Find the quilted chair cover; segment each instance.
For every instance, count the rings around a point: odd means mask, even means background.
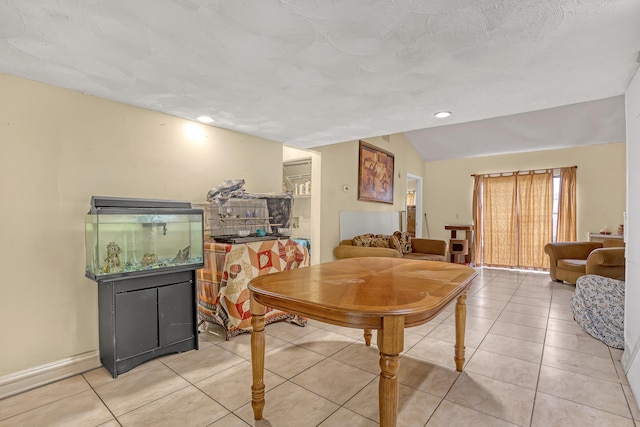
[[[198,273],[198,313],[200,320],[218,324],[224,326],[227,340],[240,333],[251,332],[250,293],[247,286],[250,280],[261,275],[309,266],[309,254],[306,248],[293,240],[274,240],[237,244],[205,242],[205,268]],[[268,308],[264,322],[269,323],[281,320],[289,320],[302,326],[306,324],[306,319],[299,316]]]
[[[591,335],[611,347],[624,349],[624,315],[625,293],[625,282],[611,278],[595,275],[586,275],[578,278],[575,292],[571,299],[571,305],[576,322],[581,326]]]

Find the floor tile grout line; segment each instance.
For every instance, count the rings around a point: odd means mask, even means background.
[[[440,401],[432,413],[429,417],[424,425],[424,427],[426,427],[438,409],[446,399],[446,396],[450,393],[454,386],[461,377],[463,375],[464,371],[463,372],[459,372],[458,374],[447,390],[444,394],[440,399]],[[469,409],[476,411],[478,410],[471,408],[467,407],[458,403],[452,402],[447,400],[447,402],[462,406]],[[489,415],[491,414],[486,414]]]
[[[97,394],[93,388],[83,376],[81,372],[81,374],[77,374],[72,377],[70,377],[58,380],[50,384],[55,384],[56,382],[63,381],[66,379],[71,378],[78,376],[82,377],[84,381],[89,385],[89,389],[87,389],[71,393],[61,397],[36,406],[31,407],[23,411],[4,418],[0,419],[0,422],[3,422],[19,416],[45,407],[54,404],[58,403],[63,400],[86,392],[91,391],[97,395]],[[15,396],[19,396],[24,393],[27,393],[32,390],[36,390],[38,388],[35,388],[6,398],[8,399]],[[105,404],[106,409],[113,415],[113,414]],[[98,398],[102,401],[102,400],[98,394]]]
[[[602,381],[607,383],[616,384],[622,384],[619,380],[619,379],[615,381],[602,378],[591,375],[584,373],[577,373],[564,368],[552,365],[546,364],[542,361],[541,366],[543,366],[561,371],[572,374],[579,375],[590,378],[590,379],[598,381]],[[543,354],[543,359],[544,357],[544,352]],[[558,347],[553,347],[556,348]]]
[[[59,402],[69,397],[74,396],[87,391],[92,391],[97,394],[92,384],[84,376],[85,372],[81,372],[83,373],[76,374],[70,377],[60,379],[48,384],[42,386],[27,390],[21,393],[15,395],[9,396],[6,399],[9,399],[16,396],[25,395],[30,392],[46,386],[51,385],[76,377],[82,378],[84,382],[89,388],[85,390],[77,391],[39,405],[31,407],[28,409],[5,418],[0,419],[0,421],[4,421],[40,408],[42,408],[48,405]],[[102,401],[102,400],[98,394],[98,398]],[[5,399],[0,399],[0,401],[5,400]],[[109,410],[108,406],[106,409]]]
[[[93,385],[84,377],[84,373],[80,374],[85,381],[86,381],[90,388],[100,401],[104,407],[111,415],[116,422],[121,426],[121,424],[118,418],[115,414],[103,399]]]
[[[619,384],[620,386],[621,391],[625,399],[626,405],[627,403],[627,408],[629,411],[630,417],[634,422],[635,424],[635,420],[633,415],[633,411],[630,403],[626,393],[624,389],[624,386],[621,381]]]
[[[321,421],[318,425],[325,421],[332,415],[340,409],[355,397],[373,382],[379,380],[379,374],[365,384],[362,388],[349,397],[344,403],[340,404],[328,398],[323,396],[316,392],[292,381],[291,381],[295,376],[289,379],[286,379],[281,383],[275,386],[267,392],[265,390],[265,399],[267,393],[273,391],[288,382],[297,387],[299,387],[317,396],[322,399],[326,400],[338,406],[330,415]],[[353,411],[348,408],[343,408],[355,413],[358,412]],[[367,419],[370,418],[363,416],[365,415],[357,414]],[[247,402],[251,404],[251,401]]]
[[[623,418],[627,419],[634,420],[632,414],[628,417],[619,414],[606,409],[598,408],[587,404],[583,402],[576,401],[568,398],[567,397],[557,396],[548,392],[539,391],[539,393],[558,399],[568,402],[570,402],[580,406],[586,407],[596,411],[605,413],[617,416]]]
[[[122,417],[135,411],[145,407],[156,402],[174,394],[184,390],[190,387],[195,387],[193,383],[187,381],[188,384],[183,387],[179,388],[150,401],[137,407],[131,409],[123,413],[116,417],[116,421],[120,417]],[[216,401],[209,396],[204,393],[208,398],[219,404],[220,403]]]
[[[573,349],[569,349],[548,343],[543,344],[547,346],[562,350],[574,352],[593,357],[597,357],[601,359],[609,360],[609,358],[600,356],[584,351]],[[568,335],[577,336],[576,334],[573,334],[565,332],[553,330],[547,330],[547,332],[550,332],[564,334]],[[619,374],[617,374],[617,369],[616,372],[618,380],[620,380]],[[545,332],[545,336],[547,335]],[[614,363],[614,367],[615,369],[615,365]]]
[[[620,383],[622,391],[622,392],[625,398],[629,411],[631,415],[631,419],[634,421],[634,425],[636,420],[634,417],[634,412],[632,408],[632,403],[628,400],[630,400],[630,398],[625,391],[624,384]],[[630,396],[633,397],[633,395]]]
[[[233,411],[227,408],[223,403],[218,401],[212,397],[197,385],[197,384],[210,378],[214,376],[230,370],[242,363],[242,362],[230,366],[216,373],[206,377],[202,378],[198,381],[194,382],[182,375],[174,369],[169,366],[161,360],[160,360],[165,366],[187,382],[189,383],[189,386],[192,386],[198,390],[214,402],[218,404],[225,409],[229,411],[229,413],[233,413]],[[179,389],[162,397],[168,396],[187,387]]]
[[[345,407],[348,403],[352,400],[361,392],[367,387],[371,385],[373,383],[380,380],[379,379],[380,375],[378,374],[379,375],[375,375],[373,379],[363,386],[359,391],[355,393],[341,405],[339,407],[334,413],[341,408],[345,408],[344,409],[357,414],[361,416],[366,419],[370,420],[372,419],[357,412]],[[374,421],[374,422],[377,420],[371,420]]]
[[[539,392],[539,388],[545,351],[546,347],[547,336],[549,329],[550,316],[547,316],[547,320],[543,339],[542,346],[542,351],[540,357],[540,361],[538,367],[538,373],[532,405],[530,420],[529,425],[533,425],[536,408],[537,397]],[[551,291],[551,295],[549,309],[549,314],[551,310],[551,301],[553,301],[553,294],[556,287],[552,285]]]

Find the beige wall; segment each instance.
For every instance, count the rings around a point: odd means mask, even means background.
[[[322,190],[321,219],[322,241],[320,258],[322,263],[333,260],[333,250],[339,242],[339,211],[366,211],[375,212],[402,211],[406,210],[406,174],[411,173],[418,176],[422,176],[423,163],[420,156],[403,134],[395,134],[390,136],[389,141],[381,137],[362,139],[367,142],[394,154],[394,204],[358,201],[358,177],[359,141],[352,141],[315,148],[322,155]],[[349,186],[349,192],[342,191],[344,184]]]
[[[578,240],[587,240],[588,232],[596,232],[606,225],[613,232],[617,231],[618,225],[622,223],[625,206],[626,188],[625,143],[612,143],[571,148],[505,155],[432,162],[425,163],[424,184],[424,208],[428,218],[431,237],[448,240],[451,232],[444,230],[445,224],[472,224],[472,204],[473,182],[471,174],[478,174],[561,167],[577,165],[577,226]]]
[[[282,144],[177,118],[5,75],[0,74],[0,138],[2,149],[0,157],[0,193],[1,197],[0,224],[0,334],[3,350],[0,359],[0,376],[56,361],[98,348],[97,305],[97,284],[84,277],[84,221],[91,195],[116,196],[204,201],[208,190],[229,178],[245,178],[247,191],[262,192],[280,191],[282,175]]]

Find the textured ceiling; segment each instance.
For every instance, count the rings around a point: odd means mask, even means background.
[[[216,119],[214,125],[304,148],[404,131],[426,160],[528,150],[536,130],[549,125],[530,124],[518,114],[595,100],[620,109],[624,91],[637,68],[640,45],[640,1],[636,0],[257,0],[19,0],[0,0],[0,72],[11,74],[190,119],[206,114]],[[554,110],[556,114],[583,114],[570,119],[595,127],[587,108],[583,104]],[[494,135],[490,144],[455,137],[489,130],[504,131],[510,142]],[[450,109],[455,115],[445,120],[433,119],[433,112]],[[480,120],[508,116],[490,121],[488,126],[473,130]],[[519,122],[526,126],[523,141],[517,140]],[[553,136],[552,147],[572,145]],[[624,140],[624,120],[621,136],[607,136],[612,142]],[[472,122],[461,128],[452,124]]]

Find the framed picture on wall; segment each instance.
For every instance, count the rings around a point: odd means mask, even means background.
[[[360,141],[359,146],[358,192],[358,200],[393,204],[394,200],[393,183],[394,185],[394,155],[373,145]]]

